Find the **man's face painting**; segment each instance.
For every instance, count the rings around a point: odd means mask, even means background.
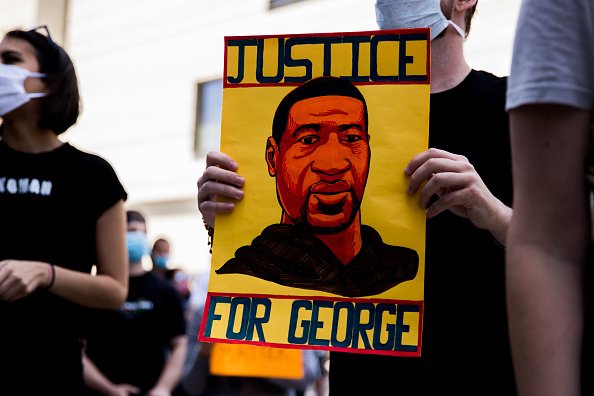
[[[289,220],[292,224],[307,224],[317,233],[334,233],[348,227],[356,217],[362,200],[369,169],[370,153],[369,140],[365,124],[363,103],[355,98],[343,96],[322,96],[302,100],[292,106],[276,158],[276,175],[277,193],[285,214],[285,221]]]

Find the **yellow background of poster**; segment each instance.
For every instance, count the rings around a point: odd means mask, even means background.
[[[387,244],[409,247],[417,251],[420,259],[417,277],[383,293],[376,297],[415,300],[423,300],[425,221],[425,211],[418,207],[418,196],[409,196],[406,192],[408,178],[404,175],[404,169],[413,156],[425,150],[428,144],[429,85],[358,85],[366,100],[368,108],[371,157],[369,176],[361,208],[362,222],[375,228]],[[227,153],[241,165],[238,171],[245,179],[245,198],[236,204],[234,213],[218,215],[216,219],[217,230],[212,256],[210,291],[216,292],[301,295],[306,296],[332,294],[283,286],[253,277],[231,274],[217,275],[213,272],[231,258],[238,247],[249,244],[266,226],[280,222],[281,209],[276,196],[275,179],[269,176],[265,160],[266,139],[272,134],[272,121],[277,105],[294,86],[266,87],[225,89],[223,97],[223,111],[221,151]]]

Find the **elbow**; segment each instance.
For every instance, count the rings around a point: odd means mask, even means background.
[[[111,309],[117,309],[121,307],[125,301],[126,297],[127,297],[128,289],[127,285],[118,285],[114,289],[110,296],[109,301],[108,299],[106,308]]]

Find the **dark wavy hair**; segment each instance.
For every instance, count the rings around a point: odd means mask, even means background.
[[[346,80],[337,77],[327,76],[314,78],[308,81],[289,92],[282,100],[278,106],[274,116],[272,130],[272,136],[279,146],[283,134],[286,128],[289,113],[292,106],[299,101],[315,97],[326,96],[342,96],[351,97],[359,100],[363,103],[364,109],[364,118],[366,130],[368,129],[368,113],[365,98],[357,87]]]
[[[6,33],[5,37],[24,40],[33,46],[35,50],[35,54],[39,64],[41,72],[46,74],[43,80],[48,88],[48,95],[39,99],[43,101],[38,127],[45,129],[49,129],[58,135],[64,132],[76,123],[82,107],[80,97],[76,72],[72,60],[63,48],[54,42],[51,38],[40,33],[35,30],[13,30]]]

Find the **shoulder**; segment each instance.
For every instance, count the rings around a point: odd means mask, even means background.
[[[101,212],[115,203],[119,199],[127,200],[127,193],[120,180],[117,173],[112,165],[100,155],[79,149],[65,142],[64,153],[62,161],[67,168],[71,176],[78,178],[80,183],[84,184],[88,189],[89,194],[93,194],[93,199],[100,203]]]
[[[592,27],[592,17],[589,0],[566,1],[542,0],[527,0],[523,2],[515,35],[512,57],[510,87],[507,106],[510,110],[529,103],[547,103],[567,105],[584,109],[589,109],[594,101],[594,79],[591,74],[594,67],[594,52],[592,48],[594,41],[594,31]]]
[[[495,112],[507,115],[505,109],[505,101],[506,99],[508,76],[498,76],[490,72],[482,70],[472,70],[465,81],[462,83],[466,86],[463,89],[466,93],[470,106],[482,112]]]
[[[174,304],[183,306],[183,302],[178,292],[173,285],[166,280],[158,276],[151,272],[147,272],[141,277],[142,284],[141,288],[167,304]]]
[[[483,70],[472,70],[469,76],[471,80],[472,85],[480,92],[489,93],[493,94],[494,93],[500,95],[504,97],[507,88],[508,76],[498,76],[490,72]]]
[[[145,282],[150,285],[156,289],[161,290],[167,292],[175,292],[175,288],[166,280],[150,271],[142,275]]]
[[[64,150],[65,154],[71,161],[75,161],[82,166],[90,168],[94,168],[100,170],[106,170],[113,171],[113,168],[109,162],[101,156],[97,154],[82,150],[74,146],[69,143],[65,143],[65,147]]]

